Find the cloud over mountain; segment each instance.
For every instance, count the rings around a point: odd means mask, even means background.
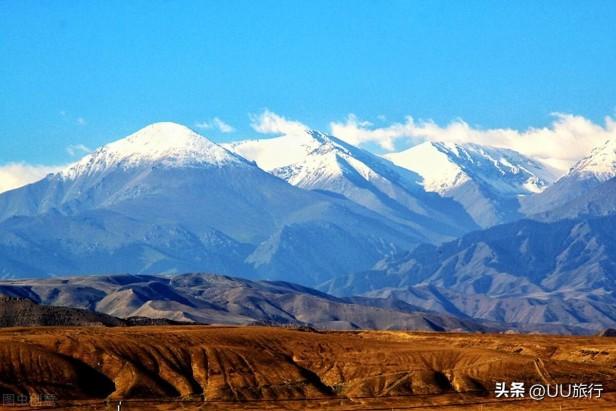
[[[58,166],[36,165],[29,164],[22,162],[13,162],[4,165],[0,165],[0,193],[24,186],[39,180],[43,178],[47,175],[59,171],[66,166]]]
[[[309,127],[298,121],[290,120],[267,109],[262,112],[263,113],[250,115],[251,121],[251,127],[260,134],[283,134],[288,135],[303,134]]]
[[[373,123],[361,120],[351,113],[343,122],[332,121],[330,125],[332,134],[352,144],[359,145],[374,143],[391,152],[397,143],[402,142],[413,145],[424,140],[458,143],[473,143],[511,149],[540,161],[554,168],[563,174],[576,162],[588,154],[592,148],[610,139],[616,139],[616,120],[610,116],[606,116],[603,124],[598,124],[580,115],[553,113],[553,120],[549,126],[536,128],[532,127],[525,130],[518,130],[511,128],[499,128],[487,129],[470,125],[462,119],[458,119],[444,126],[438,124],[431,120],[418,120],[408,115],[403,122],[392,123],[383,127],[375,127]]]

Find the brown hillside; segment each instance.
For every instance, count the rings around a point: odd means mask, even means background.
[[[107,409],[119,399],[124,399],[125,409],[180,409],[179,404],[190,409],[235,409],[239,408],[262,409],[372,409],[365,404],[394,406],[445,403],[489,404],[500,401],[500,407],[510,402],[495,399],[492,392],[497,381],[549,382],[554,383],[581,382],[603,383],[606,391],[616,391],[616,346],[609,337],[575,337],[387,332],[332,332],[324,333],[264,327],[151,326],[126,328],[14,328],[0,330],[0,392],[31,395],[54,394],[60,406],[84,409]],[[586,406],[601,407],[611,398],[609,392],[604,400],[585,400]]]

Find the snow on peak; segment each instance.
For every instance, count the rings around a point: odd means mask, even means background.
[[[306,130],[304,133],[287,135],[272,138],[240,141],[222,145],[224,147],[254,162],[262,169],[268,171],[300,162],[311,152],[320,146],[322,139],[318,137],[323,136],[319,132]]]
[[[229,164],[241,164],[245,162],[242,158],[182,125],[170,122],[162,122],[149,125],[129,136],[103,146],[83,158],[60,173],[64,178],[74,178],[80,175],[96,173],[114,167],[127,168],[157,164],[168,167],[180,167],[209,165],[218,167]]]
[[[423,184],[426,191],[436,192],[443,195],[448,190],[458,186],[469,180],[469,176],[462,170],[460,166],[447,155],[447,151],[442,149],[437,143],[426,142],[401,152],[388,154],[384,155],[384,157],[399,166],[415,172],[423,177]]]
[[[398,184],[414,190],[420,189],[415,174],[397,167],[384,159],[336,138],[315,130],[306,130],[301,133],[296,133],[268,139],[242,141],[225,145],[231,150],[246,158],[254,161],[261,168],[296,186],[309,189],[321,189],[338,192],[343,191],[343,186],[349,183],[343,181],[349,176],[358,177],[371,184],[387,185]]]
[[[305,132],[292,134],[266,139],[241,141],[224,145],[226,147],[244,157],[256,162],[259,167],[280,177],[295,185],[303,186],[316,184],[320,181],[329,180],[341,175],[345,169],[351,167],[365,178],[369,177],[371,167],[382,168],[383,159],[348,144],[334,137],[315,130],[306,130]]]
[[[569,175],[575,175],[583,177],[594,177],[601,181],[607,180],[616,176],[616,139],[609,139],[604,143],[594,148],[589,155],[584,158],[574,165],[572,169],[570,170]]]
[[[383,156],[401,167],[414,171],[423,177],[424,188],[428,191],[438,192],[443,195],[471,180],[490,186],[498,192],[509,195],[517,195],[541,192],[555,179],[548,170],[540,164],[512,150],[491,147],[468,143],[462,144],[443,142],[425,142],[404,151]]]

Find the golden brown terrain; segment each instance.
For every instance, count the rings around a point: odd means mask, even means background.
[[[0,390],[1,394],[24,395],[34,398],[54,394],[54,409],[115,410],[118,400],[123,400],[123,410],[138,409],[164,410],[179,409],[226,410],[247,409],[259,410],[298,409],[357,410],[432,409],[439,404],[443,409],[490,410],[540,409],[567,410],[616,409],[616,340],[605,337],[566,337],[535,335],[501,335],[391,332],[317,332],[265,327],[154,326],[126,328],[85,327],[9,328],[0,330]],[[602,383],[605,390],[601,399],[526,401],[495,398],[493,391],[497,381],[519,381],[531,385],[537,383]]]

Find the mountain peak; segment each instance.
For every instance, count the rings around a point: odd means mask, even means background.
[[[99,149],[119,154],[123,156],[131,156],[157,158],[174,157],[181,155],[193,155],[197,160],[204,154],[208,157],[222,155],[224,158],[225,150],[218,146],[214,143],[185,126],[176,123],[168,122],[159,122],[147,126],[125,138],[111,143]]]
[[[469,177],[456,162],[451,157],[448,153],[454,153],[457,157],[459,153],[454,144],[428,141],[400,152],[387,154],[383,156],[398,166],[408,169],[417,173],[423,177],[424,188],[428,191],[436,192],[443,194],[449,190],[458,186],[469,180]]]
[[[222,146],[243,157],[256,162],[258,166],[264,170],[269,171],[303,161],[308,154],[317,149],[327,141],[329,141],[329,137],[319,131],[311,130],[305,130],[304,132],[284,135],[271,138],[251,140],[246,140],[225,144]]]
[[[196,133],[189,128],[181,124],[172,122],[157,122],[146,126],[131,135],[119,141],[128,140],[132,141],[141,140],[144,142],[149,141],[168,143],[196,140],[205,138]]]
[[[209,165],[218,167],[229,164],[241,164],[245,162],[241,157],[214,143],[185,126],[171,122],[161,122],[151,124],[124,138],[113,142],[101,147],[60,173],[64,178],[73,178],[79,175],[90,174],[117,166],[127,168],[145,165],[159,164],[168,167],[181,167]]]
[[[469,143],[433,142],[429,141],[420,144],[404,151],[385,155],[386,158],[398,165],[418,173],[423,177],[426,190],[446,194],[451,190],[471,180],[475,180],[489,185],[499,193],[512,196],[540,192],[554,179],[551,173],[540,164],[512,150],[492,147]]]
[[[593,176],[601,181],[605,181],[615,176],[616,176],[616,139],[608,139],[607,141],[593,149],[590,154],[575,164],[569,173],[569,175],[576,175],[584,177],[589,176]]]

